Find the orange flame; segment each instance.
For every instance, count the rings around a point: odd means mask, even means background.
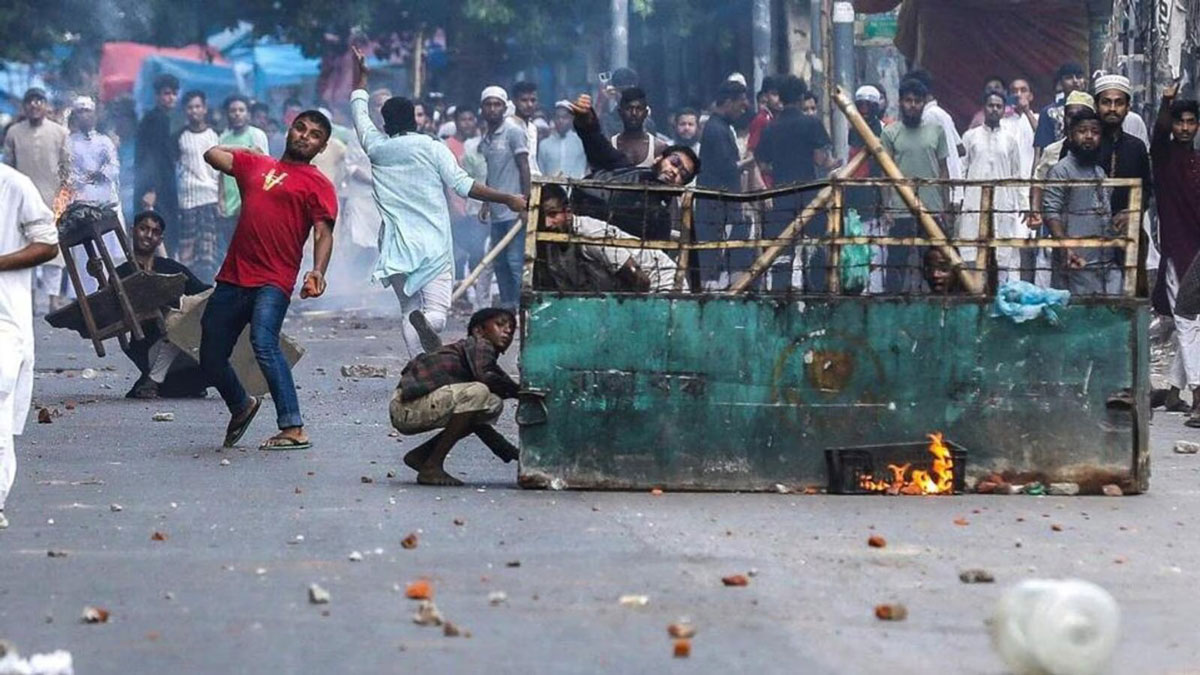
[[[911,463],[900,466],[891,463],[887,467],[892,474],[891,480],[876,480],[870,475],[860,476],[860,487],[868,491],[910,495],[948,494],[953,492],[954,480],[954,465],[950,449],[944,442],[941,432],[927,435],[930,441],[928,451],[933,457],[930,470],[911,469]]]

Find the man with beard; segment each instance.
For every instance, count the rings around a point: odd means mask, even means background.
[[[640,87],[631,87],[622,92],[618,110],[623,126],[623,131],[611,138],[612,145],[624,154],[632,166],[647,168],[652,166],[658,156],[667,147],[644,129],[649,110],[645,92]]]
[[[1000,92],[992,91],[984,95],[984,124],[968,131],[964,138],[966,150],[966,179],[971,180],[998,181],[1021,178],[1021,161],[1016,139],[1001,124],[1005,109],[1005,97]],[[999,185],[995,191],[992,217],[993,237],[998,238],[1021,238],[1025,233],[1019,219],[1029,210],[1028,193],[1025,189]],[[979,237],[982,191],[979,186],[968,186],[965,190],[963,213],[959,225],[959,236],[965,240]],[[1002,283],[1012,278],[1020,279],[1020,257],[1017,249],[1005,247],[995,250],[996,265],[999,271],[998,280]],[[962,247],[962,258],[967,261],[975,261],[977,256],[976,247]]]
[[[1161,314],[1174,313],[1180,280],[1194,262],[1200,247],[1200,154],[1192,147],[1197,133],[1200,105],[1194,100],[1177,100],[1178,82],[1165,89],[1155,126],[1151,149],[1162,254],[1166,261],[1165,272],[1158,277],[1153,296],[1154,306]],[[1186,410],[1187,406],[1180,399],[1181,389],[1190,389],[1192,393],[1191,415],[1186,423],[1188,427],[1200,428],[1200,318],[1175,315],[1174,337],[1176,352],[1169,375],[1171,388],[1166,403],[1169,410]]]
[[[503,204],[517,214],[525,210],[525,199],[519,195],[499,192],[474,181],[459,164],[446,144],[419,131],[412,102],[402,97],[391,98],[382,108],[384,131],[380,132],[369,119],[365,57],[357,52],[355,89],[351,94],[351,106],[358,139],[370,159],[375,201],[383,220],[379,256],[372,277],[393,290],[400,304],[402,314],[412,325],[401,326],[408,357],[436,349],[436,335],[444,326],[451,302],[454,262],[450,213],[446,197],[448,189],[462,198],[468,197]]]
[[[1043,209],[1045,222],[1055,238],[1108,237],[1116,234],[1111,209],[1111,189],[1091,184],[1072,187],[1049,185],[1043,191]],[[1103,126],[1098,114],[1085,110],[1072,119],[1068,132],[1068,153],[1050,171],[1047,177],[1050,181],[1075,180],[1094,182],[1108,177],[1099,163]],[[1113,248],[1064,249],[1062,256],[1063,272],[1068,290],[1074,295],[1116,295],[1120,293],[1122,277],[1118,254]]]
[[[553,121],[553,132],[539,143],[539,165],[545,175],[564,177],[570,179],[582,179],[587,172],[587,158],[581,141],[578,135],[573,129],[573,118],[570,101],[561,100],[556,103]]]
[[[130,341],[125,353],[139,370],[140,376],[125,397],[140,399],[205,397],[207,388],[207,381],[197,362],[190,356],[168,341],[160,331],[156,321],[149,321],[142,324],[143,339]],[[135,216],[132,237],[133,260],[125,262],[116,269],[118,276],[125,278],[142,271],[166,275],[179,274],[185,276],[184,295],[196,295],[211,287],[200,280],[183,264],[155,254],[162,242],[166,224],[157,212],[145,211]]]
[[[530,152],[526,132],[515,122],[504,116],[509,102],[507,92],[499,86],[489,86],[481,92],[481,113],[486,125],[478,148],[487,161],[487,186],[499,192],[522,195],[527,198],[530,192],[531,166],[527,156]],[[499,305],[514,311],[519,303],[522,269],[524,261],[524,226],[522,230],[505,248],[495,260],[494,267],[500,294]],[[491,236],[493,244],[502,240],[523,215],[520,210],[501,204],[484,205],[485,212],[491,221]]]
[[[1153,186],[1150,161],[1147,145],[1140,139],[1126,130],[1124,125],[1130,116],[1131,84],[1128,78],[1118,75],[1100,75],[1094,83],[1095,103],[1104,128],[1100,149],[1099,164],[1110,178],[1139,178],[1142,183],[1142,200],[1139,210],[1145,211],[1148,207]],[[1130,188],[1120,187],[1112,190],[1112,211],[1119,225],[1128,222]],[[1149,262],[1151,268],[1158,269],[1158,255],[1148,256],[1152,251],[1147,224],[1144,218],[1140,239],[1139,252],[1143,262]],[[1139,268],[1145,268],[1146,264],[1139,264]]]
[[[949,144],[941,124],[935,121],[924,121],[928,89],[918,78],[903,81],[899,89],[901,120],[886,127],[881,137],[882,146],[893,158],[904,177],[911,179],[948,179],[947,157],[955,151]],[[921,265],[919,248],[911,246],[888,246],[885,255],[884,289],[886,293],[915,293],[921,289]],[[914,237],[920,234],[917,221],[894,190],[886,190],[887,207],[885,218],[892,222],[888,229],[891,237]],[[942,185],[919,185],[917,192],[922,207],[936,219],[940,219],[949,201],[948,187]]]
[[[699,136],[699,114],[694,108],[683,108],[675,114],[675,132],[673,144],[686,147],[698,155],[700,149]]]
[[[333,248],[333,229],[339,204],[332,183],[310,162],[325,148],[332,131],[331,122],[319,112],[311,109],[295,116],[288,132],[286,150],[279,160],[240,148],[212,147],[203,156],[214,169],[235,178],[244,204],[226,258],[216,278],[216,286],[203,313],[200,361],[210,383],[217,388],[232,415],[224,439],[224,447],[233,447],[245,433],[259,409],[262,400],[247,394],[228,360],[243,330],[250,325],[250,342],[276,408],[279,433],[259,446],[266,450],[299,450],[313,447],[305,430],[291,370],[279,346],[280,331],[303,257],[305,243],[313,231],[313,269],[304,276],[301,298],[320,297],[326,290],[325,275]]]
[[[683,186],[691,182],[700,171],[701,162],[693,151],[685,146],[675,145],[667,147],[651,168],[632,166],[627,157],[613,146],[604,135],[588,94],[583,94],[570,106],[575,117],[574,126],[584,147],[588,162],[593,170],[587,179],[614,183]],[[635,191],[614,191],[592,188],[576,188],[571,195],[573,212],[607,222],[638,238],[667,241],[671,238],[671,209],[675,196],[661,193],[643,193]]]

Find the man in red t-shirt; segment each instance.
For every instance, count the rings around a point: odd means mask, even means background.
[[[286,148],[279,161],[244,148],[218,146],[206,151],[204,158],[212,167],[235,178],[242,198],[242,211],[202,319],[201,366],[232,413],[223,444],[232,448],[247,430],[262,402],[246,393],[228,360],[243,330],[249,325],[251,344],[274,401],[280,433],[265,441],[259,449],[294,450],[311,448],[311,442],[305,432],[290,368],[279,347],[279,335],[310,231],[314,232],[313,269],[305,275],[300,297],[319,297],[326,289],[325,274],[333,248],[332,230],[337,214],[337,197],[332,184],[310,161],[327,147],[332,124],[321,112],[309,110],[297,115],[288,130]]]
[[[775,76],[765,76],[757,99],[758,105],[758,112],[750,123],[748,132],[747,149],[752,154],[756,152],[763,133],[783,108],[780,98],[780,78]],[[773,184],[771,173],[759,166],[764,187],[771,188]]]

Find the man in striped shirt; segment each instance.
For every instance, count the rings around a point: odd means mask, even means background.
[[[178,155],[177,168],[180,236],[178,260],[192,269],[196,276],[206,283],[212,282],[220,262],[220,215],[218,205],[219,190],[218,173],[203,160],[205,152],[219,144],[219,137],[207,124],[207,105],[205,93],[191,90],[182,97],[188,125],[177,135]]]

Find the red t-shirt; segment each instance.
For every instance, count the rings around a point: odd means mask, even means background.
[[[234,152],[232,172],[241,194],[242,208],[228,252],[216,280],[242,287],[254,288],[272,285],[291,295],[303,257],[303,247],[314,224],[319,221],[336,222],[337,198],[333,185],[315,166],[285,161],[249,152]]]

